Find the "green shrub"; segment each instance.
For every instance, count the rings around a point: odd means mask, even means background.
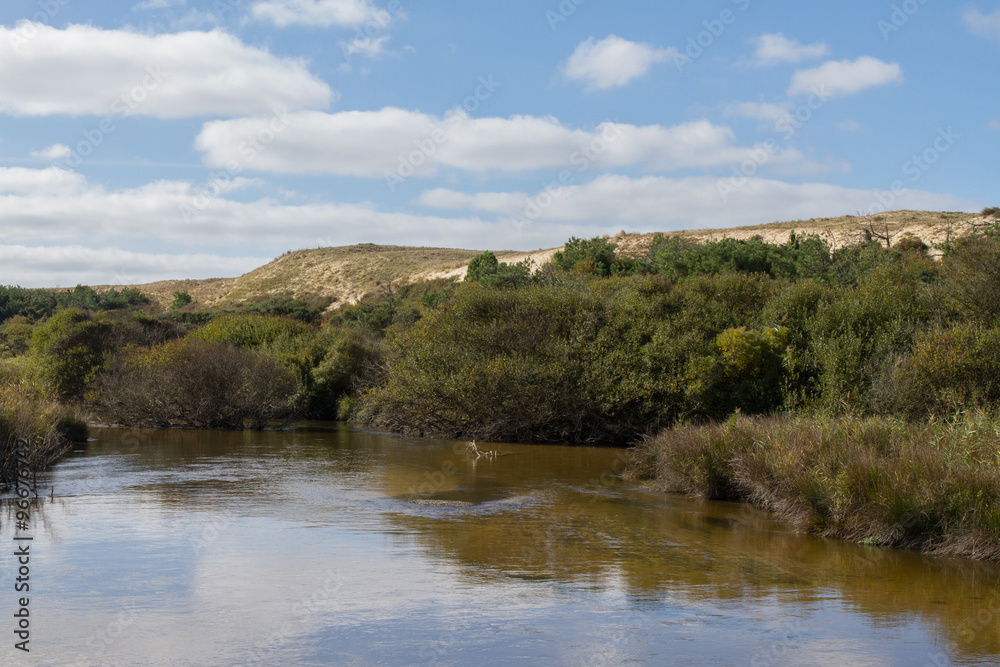
[[[986,324],[997,321],[1000,316],[1000,237],[988,235],[979,235],[960,239],[942,261],[942,289],[962,317]]]
[[[207,342],[226,343],[239,347],[254,350],[269,350],[278,347],[292,345],[295,340],[310,333],[312,329],[302,322],[279,316],[255,314],[233,314],[215,318],[203,328],[189,334],[189,339]]]
[[[470,260],[465,278],[465,282],[478,282],[485,276],[493,275],[498,271],[499,263],[494,253],[487,251]]]
[[[289,417],[292,413],[291,401],[298,390],[298,383],[293,372],[268,355],[222,343],[183,339],[168,342],[149,349],[131,347],[124,350],[109,369],[101,374],[95,384],[95,401],[98,409],[109,422],[136,427],[165,427],[184,426],[201,428],[262,429],[275,420]]]
[[[0,358],[24,355],[30,348],[34,328],[29,319],[21,315],[17,315],[0,324]]]
[[[115,326],[108,318],[94,315],[75,308],[69,308],[58,313],[36,329],[33,335],[31,352],[42,380],[53,392],[66,397],[81,397],[88,384],[105,365],[115,341]]]
[[[687,391],[694,413],[714,418],[724,417],[738,410],[750,415],[772,412],[782,405],[785,380],[783,359],[790,332],[785,326],[754,331],[741,327],[727,330],[717,336],[713,355],[693,359],[689,370]]]
[[[174,310],[180,309],[193,303],[193,299],[189,292],[185,291],[178,291],[174,293],[174,298],[170,308]]]
[[[556,252],[553,258],[553,265],[564,271],[577,271],[604,277],[612,274],[612,268],[616,262],[616,245],[600,237],[587,240],[571,237],[562,250]]]
[[[901,358],[886,374],[878,399],[881,406],[914,419],[924,419],[931,415],[951,414],[976,408],[987,408],[1000,404],[1000,327],[987,328],[974,323],[961,323],[947,329],[938,329],[920,336],[912,353]]]
[[[350,392],[371,383],[380,358],[381,348],[380,341],[370,334],[349,328],[328,326],[310,341],[304,349],[300,367],[302,374],[302,392],[296,402],[304,414],[317,419],[340,419],[339,400]]]
[[[891,359],[910,350],[916,333],[927,325],[933,315],[926,302],[927,286],[921,281],[920,265],[898,264],[885,264],[867,276],[858,287],[834,293],[829,299],[822,302],[807,326],[811,349],[820,372],[819,385],[821,405],[835,413],[845,410],[866,410],[871,386]]]

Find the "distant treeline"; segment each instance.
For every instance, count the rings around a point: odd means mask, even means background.
[[[79,285],[74,290],[56,291],[40,289],[28,289],[15,286],[0,286],[0,323],[18,315],[33,320],[46,318],[65,308],[77,308],[95,311],[123,309],[149,303],[149,298],[136,288],[109,289],[99,292],[90,287]]]

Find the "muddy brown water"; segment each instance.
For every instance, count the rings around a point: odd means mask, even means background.
[[[284,432],[253,433],[95,429],[93,439],[39,479],[41,497],[30,506],[30,528],[18,530],[9,494],[0,513],[0,664],[79,665],[625,665],[1000,665],[1000,566],[859,546],[795,534],[785,525],[747,507],[650,493],[615,476],[622,452],[615,449],[488,444],[511,455],[495,459],[469,458],[461,444],[352,431],[339,425],[309,423]],[[15,536],[31,536],[30,654],[16,648]]]

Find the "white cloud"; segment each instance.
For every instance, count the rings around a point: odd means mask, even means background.
[[[994,39],[1000,39],[1000,7],[992,14],[983,14],[978,8],[970,7],[965,10],[962,15],[963,20],[970,32],[979,36]]]
[[[820,43],[805,45],[786,37],[781,33],[762,35],[755,40],[756,48],[753,63],[758,66],[768,66],[783,63],[798,63],[804,60],[821,58],[829,55],[830,49],[826,44]]]
[[[137,252],[188,254],[192,252],[252,255],[315,246],[317,238],[336,245],[378,241],[389,238],[401,244],[470,247],[489,241],[492,247],[504,247],[511,231],[475,218],[450,218],[381,211],[369,203],[319,203],[295,205],[267,198],[250,201],[236,201],[225,194],[249,185],[245,180],[224,188],[218,196],[204,196],[204,189],[186,182],[158,181],[140,187],[114,190],[86,184],[82,177],[70,171],[70,184],[60,184],[56,167],[43,170],[11,169],[0,172],[0,241],[6,244],[31,246],[90,245],[125,248]],[[185,219],[184,209],[196,211]]]
[[[245,45],[238,38],[220,31],[150,35],[122,30],[105,30],[91,26],[75,25],[61,30],[39,23],[23,22],[14,28],[0,26],[0,112],[15,115],[142,115],[160,118],[177,118],[208,115],[236,116],[270,112],[278,106],[294,109],[326,107],[334,97],[329,86],[309,73],[302,61],[278,58],[263,50]]]
[[[344,42],[340,43],[343,53],[348,56],[360,55],[371,58],[376,58],[385,54],[385,44],[389,40],[389,36],[384,35],[377,37],[360,37],[348,42]]]
[[[631,42],[611,34],[605,40],[597,41],[592,37],[580,43],[575,51],[563,67],[563,73],[567,78],[585,83],[587,91],[602,90],[623,86],[635,79],[647,74],[654,64],[660,63],[678,53],[675,49],[660,49],[647,44]]]
[[[517,172],[550,168],[605,168],[636,166],[662,171],[723,166],[743,161],[752,147],[737,146],[731,129],[702,120],[671,127],[604,123],[592,130],[571,129],[550,117],[471,118],[461,110],[443,118],[393,107],[374,112],[352,111],[333,114],[305,112],[289,115],[287,127],[248,161],[246,138],[265,132],[267,118],[249,118],[207,123],[195,141],[206,165],[224,168],[233,161],[254,170],[281,173],[323,173],[384,179],[385,174],[431,176],[444,167],[474,172]],[[791,155],[781,152],[773,158],[776,165]]]
[[[42,195],[59,194],[67,194],[81,191],[86,183],[84,178],[77,173],[56,167],[50,167],[42,170],[17,167],[5,168],[0,167],[0,196],[4,193],[38,194]]]
[[[896,63],[887,63],[872,57],[865,56],[855,60],[829,61],[814,69],[795,71],[788,91],[788,95],[808,95],[820,91],[824,94],[833,97],[857,94],[869,88],[895,83],[902,83],[903,77],[900,65]]]
[[[789,117],[792,105],[752,102],[735,102],[726,107],[726,115],[743,117],[758,120],[768,121],[772,123],[776,123]]]
[[[389,13],[374,6],[370,0],[268,0],[252,5],[251,14],[259,20],[268,21],[279,27],[286,27],[290,25],[355,27],[373,21],[381,28],[385,28],[391,19]]]
[[[267,198],[237,202],[224,194],[203,203],[200,213],[186,222],[180,208],[192,206],[200,190],[186,182],[159,181],[140,187],[110,191],[86,184],[79,175],[51,168],[43,170],[3,170],[0,175],[0,220],[0,284],[45,285],[136,283],[168,278],[236,275],[259,265],[282,250],[389,240],[399,244],[473,248],[533,248],[557,246],[570,236],[589,236],[617,232],[622,224],[649,231],[748,224],[850,213],[875,204],[875,193],[816,183],[793,184],[753,177],[723,202],[716,178],[629,177],[610,174],[557,190],[535,218],[536,224],[518,227],[510,218],[546,195],[511,192],[463,193],[441,189],[425,192],[418,203],[450,211],[453,217],[384,211],[369,203],[321,203],[293,205]],[[899,208],[979,211],[986,204],[917,190],[900,193],[894,205]]]
[[[33,246],[0,244],[0,284],[16,284],[26,287],[65,287],[79,284],[92,285],[114,285],[137,284],[173,279],[192,279],[239,276],[270,261],[270,257],[232,257],[209,254],[173,254],[136,252],[117,248],[91,248],[83,246]]]
[[[619,175],[603,175],[587,183],[536,193],[529,201],[546,204],[538,207],[536,221],[540,223],[571,223],[580,224],[611,221],[620,228],[622,222],[650,230],[667,231],[677,229],[727,227],[776,221],[856,214],[859,209],[869,210],[877,202],[874,192],[818,183],[795,184],[753,177],[723,200],[716,177],[697,177],[676,179],[654,176],[635,178]],[[438,189],[426,192],[419,201],[429,206],[509,216],[524,215],[529,199],[524,193],[461,193]],[[897,192],[894,208],[920,210],[962,210],[972,212],[980,210],[983,203],[951,196],[915,190]]]
[[[39,151],[31,151],[30,156],[47,160],[61,160],[67,158],[72,154],[72,150],[70,147],[63,144],[55,144],[43,150]]]
[[[987,129],[995,131],[1000,131],[1000,117],[994,117],[987,122]]]

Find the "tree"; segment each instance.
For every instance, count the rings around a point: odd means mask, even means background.
[[[174,293],[174,299],[170,308],[176,310],[191,304],[194,301],[188,291],[178,291]]]
[[[469,264],[465,280],[467,282],[479,282],[482,277],[496,273],[499,267],[499,263],[495,255],[490,251],[486,251],[473,259]]]

